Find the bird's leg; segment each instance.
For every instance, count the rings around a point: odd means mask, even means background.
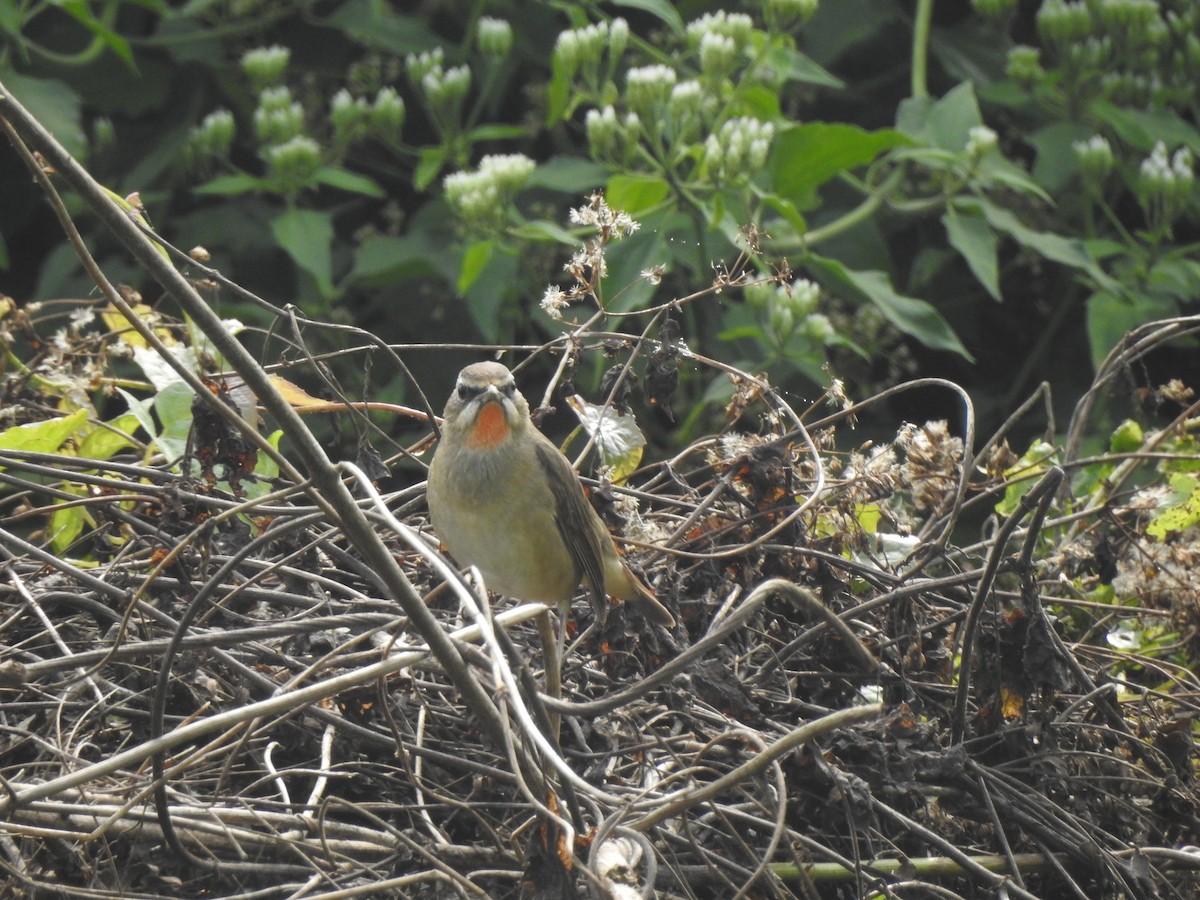
[[[544,675],[546,694],[553,699],[561,699],[561,674],[563,635],[565,628],[565,619],[560,619],[560,627],[556,629],[553,624],[551,611],[548,609],[537,616],[535,620],[543,651]],[[550,721],[551,733],[548,737],[557,744],[560,720],[559,712],[549,710],[548,717]]]

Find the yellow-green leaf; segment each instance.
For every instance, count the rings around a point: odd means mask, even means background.
[[[85,505],[57,507],[50,516],[49,529],[51,548],[56,555],[63,555],[82,532],[85,525],[94,526],[94,522]],[[64,489],[71,493],[77,493],[82,496],[82,491],[65,485]]]
[[[855,517],[860,527],[867,533],[874,533],[876,530],[882,518],[880,507],[876,503],[857,504]]]
[[[624,481],[640,464],[646,440],[632,414],[622,414],[609,407],[593,404],[576,395],[567,400],[578,417],[585,430],[594,442],[603,464],[610,469],[612,479],[616,484]]]
[[[1054,446],[1046,442],[1038,440],[1033,442],[1017,464],[1005,470],[1004,474],[1006,478],[1015,479],[1007,486],[1003,499],[995,505],[996,512],[1002,516],[1009,516],[1017,510],[1021,497],[1031,489],[1058,451]]]
[[[1126,419],[1114,431],[1110,439],[1110,448],[1115,453],[1127,453],[1137,451],[1144,442],[1144,431],[1138,423],[1130,419]]]
[[[127,447],[136,446],[136,442],[132,437],[140,427],[138,418],[131,413],[127,413],[109,422],[103,427],[94,427],[88,430],[81,440],[77,449],[77,455],[82,458],[103,460],[108,459],[117,452]]]
[[[56,453],[67,440],[78,433],[86,424],[88,415],[87,411],[82,409],[68,416],[12,427],[0,433],[0,448],[4,449],[45,453]]]
[[[1187,474],[1175,474],[1169,481],[1174,495],[1146,527],[1146,534],[1164,540],[1169,533],[1177,532],[1200,523],[1200,479]]]

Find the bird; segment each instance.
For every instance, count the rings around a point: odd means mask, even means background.
[[[462,368],[446,406],[440,441],[429,466],[427,500],[432,526],[445,548],[460,565],[477,567],[491,591],[520,600],[556,604],[565,612],[580,583],[586,585],[597,622],[605,622],[609,595],[634,604],[648,620],[670,628],[675,618],[625,564],[606,526],[586,498],[581,482],[566,457],[532,423],[528,402],[518,390],[512,372],[499,362],[483,361]]]

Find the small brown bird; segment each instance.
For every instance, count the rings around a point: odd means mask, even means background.
[[[624,564],[603,522],[587,500],[574,470],[556,446],[538,431],[531,421],[528,403],[516,387],[512,373],[498,362],[481,362],[463,368],[446,407],[441,439],[429,469],[427,496],[432,523],[440,539],[460,564],[477,566],[490,589],[521,600],[567,605],[581,581],[587,586],[598,621],[605,620],[608,595],[632,602],[652,621],[669,627],[675,623],[670,613]]]

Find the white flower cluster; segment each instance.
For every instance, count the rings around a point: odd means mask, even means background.
[[[262,145],[272,145],[283,144],[300,135],[305,131],[305,121],[304,110],[300,103],[294,101],[288,88],[284,86],[265,88],[259,95],[259,103],[254,114],[254,124],[256,136]]]
[[[816,12],[819,4],[819,0],[766,0],[765,7],[765,17],[769,25],[778,30],[785,30],[798,27],[808,22]]]
[[[1139,172],[1140,178],[1146,182],[1160,182],[1166,184],[1178,182],[1190,185],[1194,180],[1194,159],[1191,150],[1186,147],[1181,147],[1169,158],[1164,141],[1158,141],[1150,156],[1142,162]]]
[[[633,234],[640,228],[640,224],[624,212],[611,209],[600,194],[594,194],[588,207],[572,208],[569,214],[570,222],[575,225],[594,227],[599,232],[617,239]]]
[[[289,190],[295,190],[306,185],[313,174],[319,169],[322,161],[320,144],[306,135],[297,135],[282,143],[270,146],[265,149],[264,154],[274,176]]]
[[[998,141],[998,135],[994,130],[986,126],[974,126],[969,129],[966,147],[966,155],[974,161],[996,148]]]
[[[411,82],[420,89],[434,119],[443,130],[453,130],[461,121],[463,104],[471,86],[471,73],[466,65],[444,67],[444,51],[440,47],[432,50],[406,56],[405,63]]]
[[[446,176],[442,182],[446,201],[469,225],[476,226],[495,224],[503,220],[505,208],[512,198],[528,180],[535,168],[534,160],[520,154],[484,156],[475,172],[462,171]]]
[[[256,88],[260,90],[266,86],[278,83],[282,79],[290,60],[290,49],[279,45],[252,49],[243,54],[241,61],[241,67]]]
[[[1136,195],[1152,228],[1167,228],[1184,212],[1193,191],[1195,181],[1193,153],[1188,147],[1182,147],[1169,156],[1165,143],[1159,140],[1150,156],[1141,163],[1136,184]]]
[[[753,22],[749,15],[719,11],[701,16],[687,25],[687,37],[690,46],[699,53],[701,71],[707,78],[720,79],[731,73],[736,66],[739,55],[750,43],[754,30]]]
[[[738,48],[748,45],[754,30],[753,21],[749,15],[738,13],[729,13],[722,10],[711,13],[707,13],[689,23],[686,28],[687,37],[690,45],[698,48],[707,35],[717,35],[731,39]]]
[[[630,162],[636,154],[642,130],[641,118],[633,111],[620,115],[613,106],[609,105],[600,110],[590,109],[585,118],[585,128],[592,155],[598,159],[620,164]]]
[[[342,88],[331,101],[330,116],[335,142],[342,146],[361,140],[375,134],[388,138],[397,138],[405,118],[406,110],[403,100],[393,88],[387,87],[380,89],[372,103],[364,97],[354,98],[348,90]]]
[[[625,100],[630,109],[643,118],[651,119],[661,114],[669,99],[677,78],[675,70],[662,64],[629,69],[626,78],[626,87]]]
[[[236,126],[233,114],[227,109],[218,109],[208,114],[197,127],[193,129],[189,137],[187,152],[192,163],[203,163],[228,157],[236,132]]]
[[[748,117],[739,117],[725,122],[716,133],[710,134],[705,144],[704,160],[712,178],[734,181],[747,180],[766,163],[774,133],[774,125]]]
[[[581,72],[589,83],[594,80],[604,53],[608,51],[610,62],[620,58],[628,44],[630,33],[628,24],[623,18],[616,18],[611,23],[599,22],[583,27],[562,32],[558,37],[554,51],[554,57],[569,79]]]
[[[1073,142],[1072,149],[1084,184],[1090,189],[1098,191],[1114,167],[1114,156],[1110,143],[1101,135],[1097,134],[1084,141]]]
[[[478,20],[476,34],[476,42],[479,49],[484,55],[494,59],[501,59],[507,56],[513,44],[513,31],[509,22],[492,17],[484,16]]]

